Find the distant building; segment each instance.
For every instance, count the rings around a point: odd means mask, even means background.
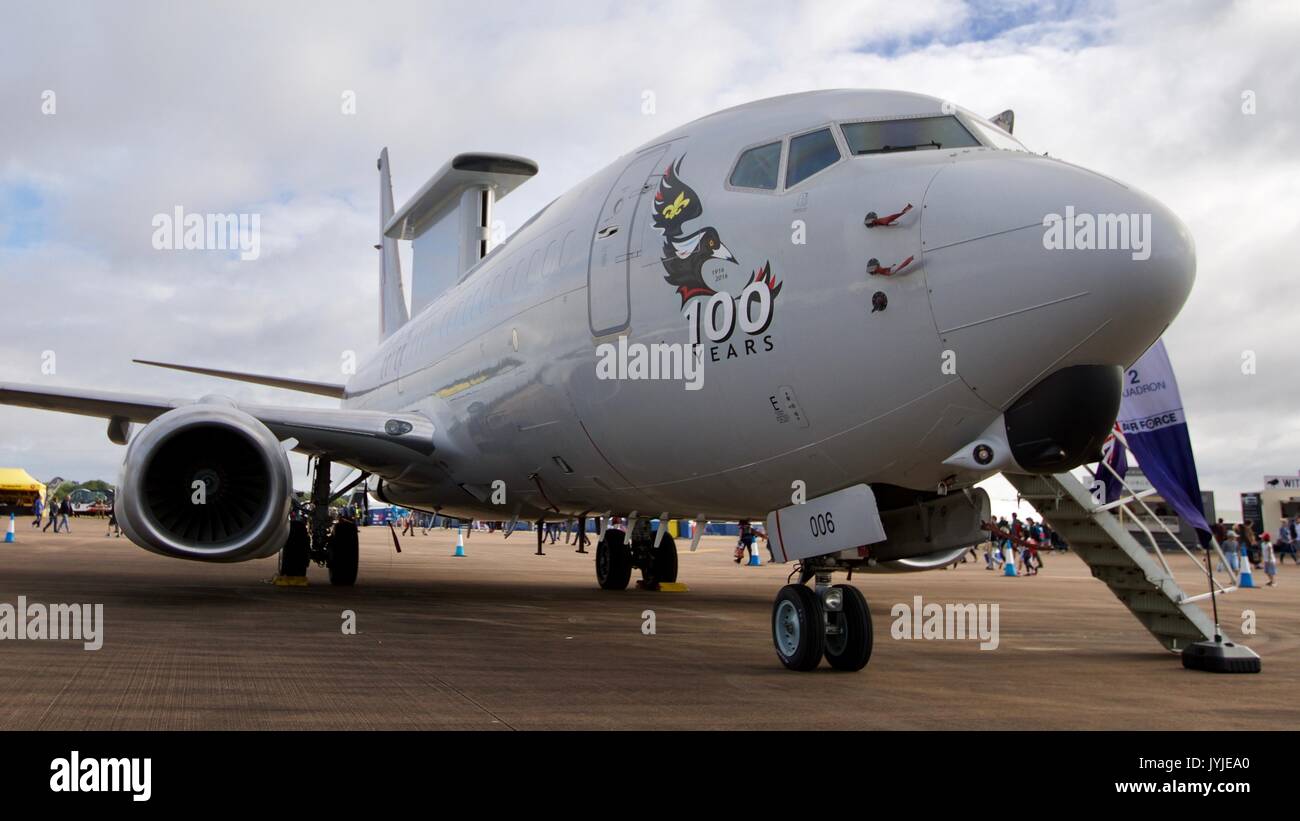
[[[1242,521],[1252,523],[1256,533],[1267,532],[1275,536],[1281,523],[1282,518],[1300,515],[1300,475],[1293,476],[1265,476],[1262,491],[1241,494]]]

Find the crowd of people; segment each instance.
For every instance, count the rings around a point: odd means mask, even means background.
[[[66,496],[59,500],[51,493],[48,500],[42,500],[38,495],[33,504],[34,519],[30,525],[39,529],[43,532],[49,530],[52,525],[55,533],[64,532],[70,532],[69,517],[74,514],[70,501]]]
[[[1279,566],[1289,555],[1294,563],[1300,565],[1300,558],[1297,554],[1300,547],[1300,516],[1292,516],[1281,521],[1275,541],[1268,531],[1257,535],[1251,523],[1229,524],[1220,518],[1212,527],[1212,531],[1222,550],[1224,558],[1220,560],[1218,570],[1223,571],[1226,565],[1235,573],[1241,572],[1243,559],[1255,571],[1262,571],[1268,578],[1266,585],[1270,587],[1276,586]]]
[[[32,505],[33,519],[30,526],[43,532],[48,531],[53,527],[54,534],[61,532],[70,533],[70,517],[74,518],[80,515],[73,507],[68,496],[56,497],[52,490],[44,500],[38,495]],[[116,519],[114,505],[108,508],[108,531],[106,536],[121,536],[121,531]]]
[[[1009,561],[1023,575],[1036,575],[1044,567],[1040,550],[1063,552],[1069,548],[1061,536],[1045,522],[1037,522],[1032,518],[1020,519],[1018,513],[1012,513],[1010,521],[1004,516],[991,523],[989,539],[983,545],[983,555],[987,571],[1003,570]]]

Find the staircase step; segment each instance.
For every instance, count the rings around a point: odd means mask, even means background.
[[[1059,531],[1076,554],[1089,566],[1093,576],[1107,585],[1113,593],[1165,648],[1179,651],[1191,642],[1212,638],[1213,625],[1209,617],[1194,603],[1179,603],[1184,595],[1175,581],[1148,549],[1149,541],[1144,534],[1136,536],[1127,530],[1111,510],[1094,512],[1092,500],[1085,486],[1070,473],[1047,476],[1003,474],[1016,489],[1021,498],[1046,502],[1035,506],[1048,524]]]

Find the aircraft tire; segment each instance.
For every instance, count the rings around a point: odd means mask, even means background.
[[[841,584],[833,586],[842,591],[843,610],[836,618],[843,632],[836,636],[826,636],[825,658],[834,669],[847,672],[856,672],[864,668],[870,659],[873,647],[873,630],[868,605],[862,593],[852,585]]]
[[[279,554],[277,574],[286,577],[299,577],[305,575],[309,564],[310,540],[306,522],[300,521],[291,521],[289,534],[285,544]]]
[[[819,665],[825,649],[825,618],[820,597],[806,585],[790,584],[781,588],[774,602],[772,620],[772,632],[777,655],[786,668],[798,671],[811,671]]]
[[[336,586],[350,586],[355,584],[358,574],[359,552],[357,529],[355,523],[340,521],[334,525],[328,544],[328,568],[330,583]]]
[[[654,580],[658,582],[672,583],[677,581],[678,573],[678,556],[675,541],[670,534],[665,533],[658,549],[652,548],[652,569]]]
[[[625,541],[625,533],[617,530],[607,530],[597,545],[595,560],[597,579],[601,588],[607,590],[625,590],[630,580],[632,568],[631,552]]]

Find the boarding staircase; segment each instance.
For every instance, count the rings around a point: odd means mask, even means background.
[[[1090,567],[1093,576],[1102,581],[1166,649],[1180,653],[1189,643],[1213,638],[1216,630],[1212,618],[1195,603],[1210,596],[1210,583],[1217,595],[1235,589],[1236,579],[1230,568],[1227,572],[1233,586],[1223,586],[1207,571],[1203,560],[1185,546],[1171,531],[1164,531],[1199,569],[1198,578],[1208,592],[1189,596],[1178,585],[1153,533],[1145,525],[1140,528],[1146,536],[1150,549],[1122,524],[1118,511],[1125,508],[1134,521],[1142,522],[1141,509],[1147,511],[1146,521],[1159,520],[1142,499],[1154,491],[1134,492],[1124,483],[1124,497],[1105,505],[1097,502],[1085,484],[1073,474],[1031,475],[1006,473],[1005,477],[1017,490],[1020,497],[1031,503],[1048,523]],[[1215,542],[1212,547],[1224,568],[1223,555]]]

